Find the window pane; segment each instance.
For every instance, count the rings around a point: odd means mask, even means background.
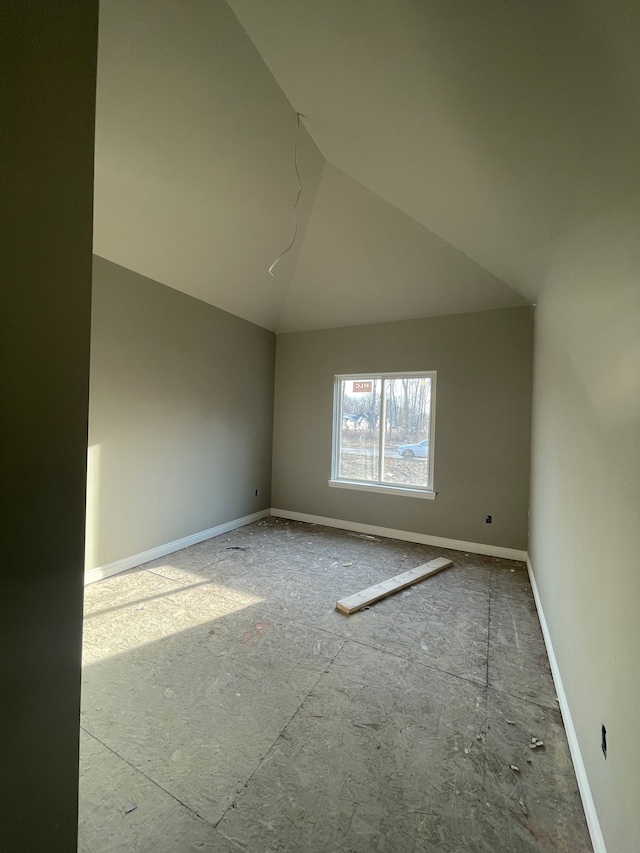
[[[385,385],[385,421],[383,483],[410,485],[429,488],[429,442],[432,382],[430,377],[387,379]]]
[[[345,380],[341,381],[342,422],[340,426],[340,439],[338,465],[338,477],[346,479],[373,481],[379,481],[379,419],[381,379],[364,380]]]

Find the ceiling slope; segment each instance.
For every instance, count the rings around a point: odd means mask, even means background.
[[[273,330],[298,330],[504,307],[535,299],[555,246],[572,228],[637,191],[640,184],[637,26],[640,3],[513,3],[508,0],[305,0],[229,0],[191,0],[158,4],[149,0],[102,0],[99,43],[94,248],[98,255]],[[269,276],[268,268],[293,237],[292,207],[298,190],[293,154],[297,110],[304,114],[299,137],[298,162],[303,185],[295,244]]]
[[[326,164],[278,329],[284,332],[352,325],[492,309],[526,304],[525,298],[446,242],[330,164]]]
[[[637,191],[640,178],[640,159],[637,154],[640,127],[639,70],[640,4],[633,0],[514,3],[510,0],[329,0],[228,0],[294,107],[305,113],[307,127],[327,160],[532,299],[540,288],[553,243],[562,235]]]
[[[271,278],[268,267],[288,244],[294,232],[292,209],[298,188],[293,162],[296,114],[230,9],[222,0],[193,0],[160,4],[146,0],[102,0],[100,14],[95,173],[94,253],[265,327],[276,330],[325,160],[302,125],[297,156],[304,189],[298,207],[299,235],[293,248],[277,265]]]

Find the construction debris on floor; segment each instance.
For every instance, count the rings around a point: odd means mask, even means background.
[[[360,592],[340,600],[336,604],[336,609],[348,615],[354,613],[427,578],[432,576],[453,564],[453,561],[443,557],[439,557],[423,565],[407,571],[390,579],[381,582]]]
[[[82,720],[79,849],[81,853],[222,851],[320,853],[463,853],[529,853],[543,851],[586,853],[591,847],[526,570],[521,563],[269,518],[92,585],[86,588]],[[443,555],[456,566],[348,618],[335,610],[336,590],[354,594]]]

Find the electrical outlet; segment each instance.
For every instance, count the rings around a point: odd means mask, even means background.
[[[604,727],[604,723],[601,728],[601,746],[603,754],[605,759],[607,758],[607,734],[605,726]]]
[[[259,493],[259,491],[257,488],[255,491],[255,496],[257,497]]]
[[[491,524],[492,522],[492,517],[491,515],[487,515],[485,521],[487,524]]]

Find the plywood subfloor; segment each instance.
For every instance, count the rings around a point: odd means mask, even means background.
[[[86,589],[82,724],[79,850],[83,853],[223,851],[314,853],[428,853],[531,853],[538,850],[583,853],[591,848],[525,567],[519,563],[384,539],[374,540],[319,526],[268,519],[93,585]],[[455,567],[349,618],[335,611],[335,600],[438,557],[450,556]],[[544,741],[544,747],[529,749],[532,736]]]

